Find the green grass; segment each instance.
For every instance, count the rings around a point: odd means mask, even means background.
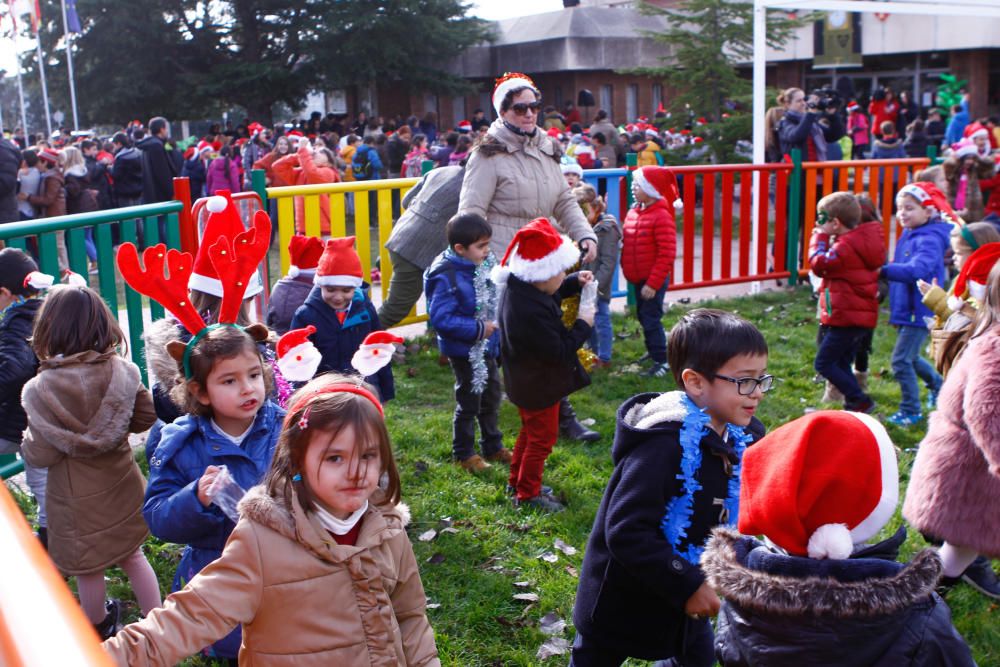
[[[640,391],[673,389],[673,379],[646,380],[627,373],[602,371],[595,374],[592,386],[572,396],[580,418],[593,417],[603,441],[586,446],[561,440],[546,464],[546,482],[565,495],[568,511],[551,516],[515,510],[504,493],[505,468],[498,466],[475,478],[450,463],[452,377],[449,368],[440,366],[432,339],[417,340],[421,351],[409,355],[406,365],[396,368],[397,398],[387,406],[387,417],[403,482],[403,497],[414,513],[410,531],[429,601],[440,606],[429,610],[443,664],[455,666],[537,665],[536,650],[546,638],[537,627],[541,616],[553,612],[568,622],[564,638],[573,639],[571,616],[579,569],[594,515],[612,467],[609,455],[616,409],[623,400]],[[781,292],[709,304],[737,312],[761,327],[771,347],[769,370],[779,380],[763,402],[759,416],[770,430],[803,414],[806,408],[821,407],[822,385],[812,383],[816,333],[815,306],[804,289],[793,293]],[[965,585],[948,594],[955,622],[981,665],[1000,664],[1000,627],[995,618],[995,605]],[[894,412],[900,394],[888,368],[895,332],[884,325],[877,330],[871,368],[871,392],[883,417]],[[643,354],[641,336],[635,319],[616,317],[615,363],[617,368]],[[165,591],[169,588],[181,548],[149,540],[147,552]],[[887,427],[901,451],[901,485],[905,487],[914,448],[924,430]],[[134,601],[120,571],[109,572],[109,594],[128,600],[130,618],[136,618]],[[500,421],[510,446],[519,426],[514,407],[505,403]],[[457,532],[441,532],[429,543],[416,539],[424,531],[445,526],[448,518]],[[927,544],[912,531],[902,554],[907,558]],[[558,538],[579,550],[569,557],[553,547]],[[532,604],[515,601],[513,594],[535,592],[540,600]],[[685,309],[672,307],[663,319],[670,328]],[[544,664],[565,665],[569,656],[550,658]],[[883,535],[889,535],[901,523],[898,514]],[[556,563],[539,558],[547,552],[557,555]],[[187,664],[209,664],[197,659]]]

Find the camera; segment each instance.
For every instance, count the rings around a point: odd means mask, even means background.
[[[807,107],[811,110],[823,112],[831,112],[838,108],[842,105],[842,99],[836,90],[828,85],[811,92],[810,97],[818,98],[814,101],[808,102]]]

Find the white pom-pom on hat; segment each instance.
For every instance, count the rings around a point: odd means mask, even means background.
[[[228,202],[226,198],[218,195],[216,195],[209,198],[206,204],[208,211],[215,213],[220,213],[226,209],[228,205]]]
[[[299,276],[300,272],[298,266],[292,264],[289,268],[287,275],[291,278],[295,278]]]
[[[816,559],[848,559],[853,551],[853,542],[850,531],[846,524],[825,524],[816,529],[810,538],[807,547],[809,557]]]

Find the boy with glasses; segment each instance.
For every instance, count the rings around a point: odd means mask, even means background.
[[[766,372],[769,346],[753,324],[729,312],[700,308],[686,313],[670,332],[667,358],[680,391],[637,394],[619,407],[612,455],[615,466],[597,514],[584,560],[574,612],[576,631],[571,667],[619,665],[628,657],[650,660],[674,659],[666,664],[709,667],[714,663],[713,634],[710,618],[718,613],[721,601],[706,583],[698,561],[712,527],[735,524],[739,510],[740,472],[743,450],[764,435],[764,426],[754,415],[761,399],[774,382]]]

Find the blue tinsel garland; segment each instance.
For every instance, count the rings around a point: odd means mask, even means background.
[[[685,394],[683,401],[687,411],[680,431],[680,444],[682,449],[681,472],[676,478],[682,481],[682,495],[676,496],[668,503],[661,527],[665,537],[675,552],[693,564],[698,564],[705,545],[688,543],[683,550],[679,546],[687,540],[693,511],[694,495],[703,488],[696,478],[702,459],[700,442],[709,429],[710,416],[696,405]],[[737,458],[737,463],[734,467],[728,483],[728,491],[724,506],[728,513],[728,525],[736,525],[739,508],[740,476],[743,454],[752,437],[739,427],[727,423],[726,428]]]

